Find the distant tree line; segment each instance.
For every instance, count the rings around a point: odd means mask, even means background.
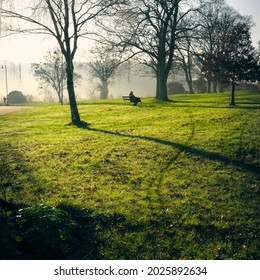
[[[101,0],[68,1],[62,0],[24,1],[25,9],[18,9],[15,4],[10,6],[10,1],[0,0],[0,7],[1,29],[2,35],[20,32],[26,33],[51,35],[56,41],[64,63],[61,75],[65,72],[66,86],[70,104],[72,124],[82,124],[78,110],[75,93],[75,84],[74,61],[75,55],[80,45],[79,40],[85,38],[91,38],[97,42],[97,47],[89,56],[89,70],[93,77],[99,79],[100,98],[108,98],[108,86],[117,68],[125,62],[131,60],[146,67],[146,71],[156,79],[156,98],[165,101],[169,99],[167,84],[169,78],[177,68],[183,70],[190,94],[194,92],[194,75],[199,75],[207,81],[207,92],[216,92],[228,84],[232,84],[232,93],[231,104],[235,105],[235,87],[238,82],[255,82],[260,80],[259,67],[259,51],[253,47],[251,39],[251,29],[253,25],[251,17],[242,16],[234,9],[226,4],[225,0],[151,0],[109,0],[105,1]],[[55,87],[58,97],[62,94],[63,86]],[[35,66],[35,71],[44,76],[44,69]],[[93,31],[93,23],[98,28]]]

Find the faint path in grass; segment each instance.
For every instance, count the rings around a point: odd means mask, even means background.
[[[2,115],[13,112],[20,111],[20,110],[34,108],[30,106],[0,106],[0,115]]]
[[[171,166],[177,161],[179,157],[184,151],[183,149],[178,149],[177,153],[176,153],[172,156],[170,158],[166,163],[166,165],[160,170],[159,170],[158,174],[154,180],[153,180],[152,184],[160,186],[162,182],[165,175]],[[195,124],[193,121],[192,126],[192,128],[191,133],[188,139],[185,143],[185,146],[189,147],[188,146],[192,140],[195,134]]]

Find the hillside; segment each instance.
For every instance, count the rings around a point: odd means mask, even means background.
[[[142,98],[143,104],[136,107],[120,99],[80,102],[79,109],[82,119],[90,125],[82,129],[69,124],[70,120],[69,106],[43,104],[27,110],[0,116],[1,200],[0,219],[9,226],[0,233],[1,258],[54,258],[148,259],[259,259],[259,241],[260,131],[260,92],[238,92],[237,105],[233,107],[228,106],[230,94],[171,95],[172,102],[160,102],[150,98]],[[38,247],[38,252],[28,249]]]

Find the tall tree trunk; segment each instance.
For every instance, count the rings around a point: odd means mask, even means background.
[[[58,80],[58,91],[59,101],[62,106],[64,104],[63,91],[63,75],[64,74],[60,73],[61,77],[62,78]],[[62,70],[63,72],[63,69]]]
[[[192,62],[190,50],[190,41],[188,44],[188,61],[186,79],[189,89],[189,93],[192,94],[194,94],[193,86],[192,73]]]
[[[67,87],[69,99],[70,104],[71,118],[73,124],[80,124],[81,120],[80,121],[80,116],[78,111],[75,93],[74,86],[74,68],[73,63],[70,58],[71,57],[66,57],[66,64],[67,82]]]
[[[207,79],[207,93],[211,93],[211,80],[209,79]]]
[[[189,88],[189,92],[190,94],[194,94],[193,85],[192,79],[191,68],[189,67],[184,67],[184,70],[187,84]]]
[[[189,92],[190,94],[194,94],[193,85],[192,80],[189,80],[188,82]]]
[[[156,98],[163,101],[168,101],[167,85],[167,78],[165,74],[163,73],[161,73],[157,78],[157,87],[156,85],[157,90],[156,94]]]
[[[235,82],[236,81],[232,80],[232,90],[231,97],[231,101],[230,105],[234,106],[235,104]]]
[[[156,98],[163,101],[168,101],[167,85],[167,81],[168,77],[165,70],[165,63],[159,63],[158,68],[157,78],[156,91]]]
[[[157,69],[156,78],[156,99],[160,99],[160,83],[159,72]]]
[[[108,97],[108,91],[109,93],[108,88],[108,82],[106,81],[102,81],[101,87],[100,98],[101,99],[107,99]]]
[[[213,81],[213,93],[217,93],[217,81]]]

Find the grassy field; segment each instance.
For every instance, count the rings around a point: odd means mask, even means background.
[[[148,259],[260,259],[259,217],[260,155],[260,92],[239,92],[237,96],[237,105],[233,107],[228,106],[230,94],[177,95],[171,97],[172,102],[160,102],[150,98],[143,98],[143,104],[136,107],[120,99],[80,102],[78,106],[82,120],[90,124],[83,129],[70,125],[69,105],[40,104],[34,108],[0,116],[1,200],[2,208],[0,217],[7,230],[0,230],[2,258]]]

